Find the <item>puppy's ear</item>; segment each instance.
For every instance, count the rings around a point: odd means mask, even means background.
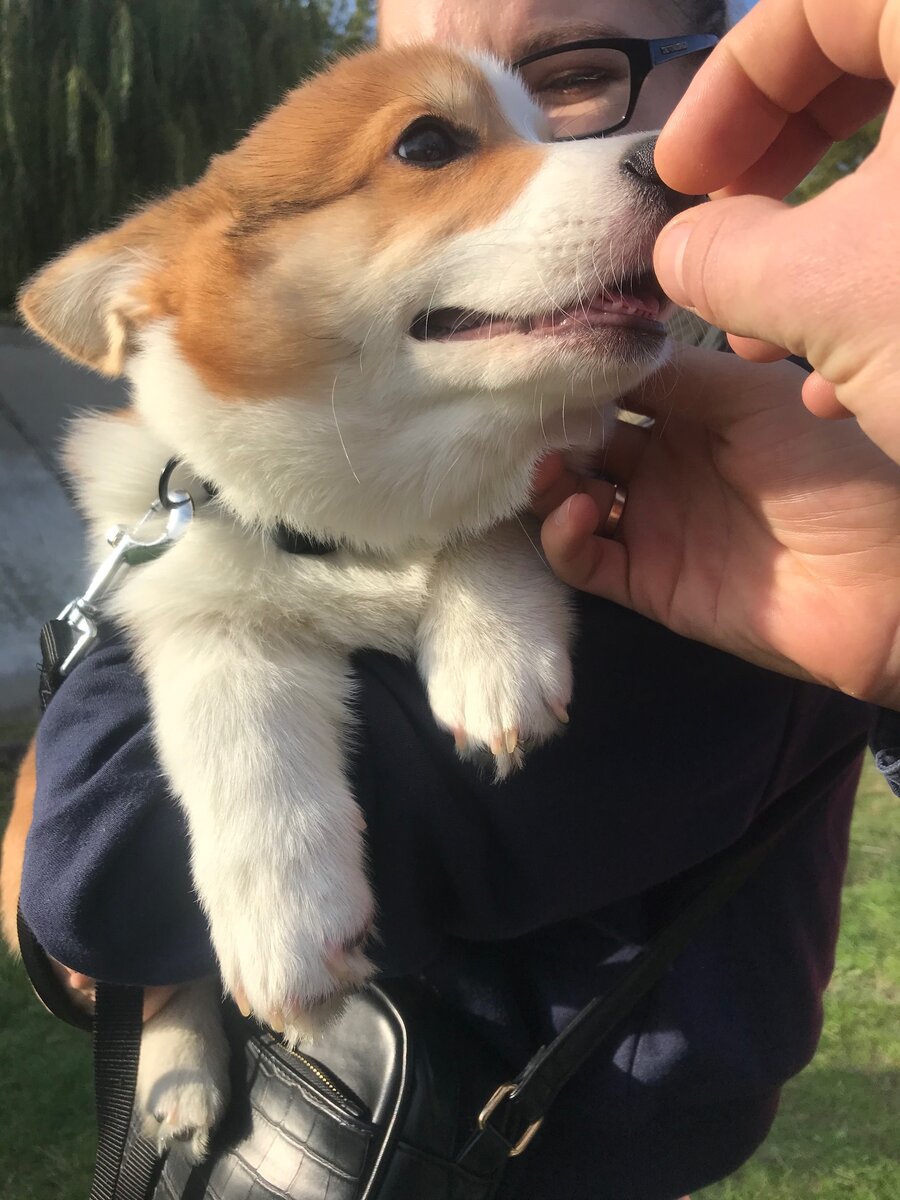
[[[25,284],[18,297],[18,308],[23,318],[33,330],[67,356],[106,375],[121,375],[128,355],[136,348],[136,334],[141,324],[154,315],[148,300],[152,290],[148,284],[166,260],[166,247],[182,214],[180,205],[171,198],[158,203],[129,218],[113,230],[84,241],[50,263]]]
[[[114,376],[121,373],[127,353],[133,341],[135,299],[133,290],[140,280],[140,269],[126,252],[104,251],[89,241],[57,259],[32,278],[21,292],[18,301],[19,311],[32,329],[66,355],[105,374]]]

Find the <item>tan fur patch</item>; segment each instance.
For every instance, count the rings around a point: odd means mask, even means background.
[[[75,253],[144,259],[152,265],[141,282],[117,299],[107,345],[100,349],[84,340],[61,349],[113,374],[140,324],[174,316],[177,342],[208,388],[220,395],[263,398],[294,389],[312,371],[347,355],[351,348],[341,339],[340,304],[347,287],[347,262],[361,262],[412,233],[422,246],[496,221],[521,193],[542,162],[543,147],[528,143],[510,126],[484,73],[464,55],[431,47],[371,51],[345,59],[291,94],[231,152],[214,160],[199,183],[149,208]],[[439,170],[420,169],[400,161],[392,152],[401,132],[420,116],[433,115],[476,135],[476,151]],[[64,259],[48,269],[24,295],[20,306],[30,322],[56,344],[49,297],[58,287]],[[309,243],[308,270],[304,269],[304,243]],[[282,272],[289,255],[291,276]]]
[[[0,856],[0,929],[7,944],[13,953],[18,954],[17,915],[26,840],[32,819],[36,780],[35,741],[32,741],[20,766],[15,787],[12,813],[4,834]]]
[[[373,255],[413,231],[424,245],[496,221],[515,200],[539,166],[542,150],[523,141],[507,122],[486,79],[471,61],[445,50],[418,48],[391,52],[376,51],[344,61],[293,93],[231,153],[214,162],[199,186],[216,212],[189,240],[178,260],[159,276],[148,307],[178,313],[177,337],[183,353],[210,389],[219,394],[263,398],[294,389],[308,372],[347,355],[336,314],[345,280],[321,269],[323,258]],[[421,170],[397,160],[391,153],[402,131],[422,115],[435,115],[476,134],[478,151],[440,170]],[[309,240],[310,286],[306,294],[297,273],[291,281],[288,304],[278,285],[278,263],[290,250],[293,262],[303,262],[303,239]],[[326,294],[331,283],[339,294]]]

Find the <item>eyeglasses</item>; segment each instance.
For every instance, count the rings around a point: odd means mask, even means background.
[[[686,56],[711,50],[719,40],[715,35],[691,35],[648,40],[623,38],[581,40],[533,53],[512,64],[550,119],[556,137],[581,139],[613,133],[627,124],[633,115],[641,89],[649,73],[657,66]]]

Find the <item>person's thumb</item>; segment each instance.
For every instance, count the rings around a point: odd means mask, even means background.
[[[774,200],[753,196],[717,200],[681,215],[664,229],[656,244],[654,265],[663,290],[678,304],[696,311],[707,321],[739,337],[759,339],[787,349],[792,353],[807,356],[806,320],[809,316],[811,275],[820,274],[821,241],[816,251],[805,245],[804,229],[796,227],[796,211]]]

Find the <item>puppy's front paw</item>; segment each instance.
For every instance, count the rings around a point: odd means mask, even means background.
[[[427,671],[428,696],[436,719],[453,733],[460,754],[469,754],[473,749],[488,748],[494,758],[497,779],[502,779],[523,764],[525,747],[549,740],[567,723],[572,687],[571,659],[565,641],[515,646],[500,639],[496,647],[442,646]]]
[[[229,1094],[228,1047],[222,1028],[215,981],[207,980],[181,988],[160,1012],[145,1024],[141,1044],[137,1091],[145,1137],[155,1142],[161,1152],[178,1148],[192,1162],[201,1162],[207,1154],[210,1136],[224,1113]]]
[[[375,971],[363,949],[372,932],[374,910],[368,884],[362,869],[347,871],[345,863],[328,865],[324,851],[316,860],[283,875],[279,885],[261,863],[253,888],[235,888],[230,914],[211,910],[213,940],[219,955],[224,982],[245,1015],[253,1015],[280,1033],[291,1046],[314,1039],[342,1010],[347,997],[367,983]]]

